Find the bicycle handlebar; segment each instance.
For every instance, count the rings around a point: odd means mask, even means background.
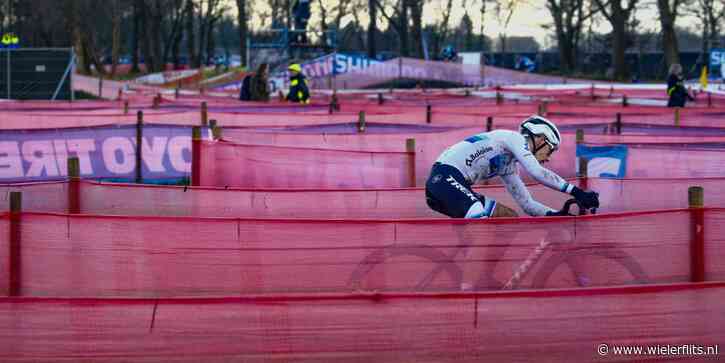
[[[596,208],[587,209],[583,208],[582,207],[573,197],[565,202],[563,207],[560,212],[563,212],[562,216],[563,215],[573,216],[575,215],[570,213],[570,209],[573,204],[575,204],[579,207],[579,211],[578,215],[586,215],[588,211],[590,215],[591,214],[596,214]]]

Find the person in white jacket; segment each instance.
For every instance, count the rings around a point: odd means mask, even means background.
[[[434,164],[426,184],[426,201],[429,207],[438,212],[453,218],[472,218],[509,217],[518,216],[515,211],[491,198],[475,193],[470,186],[498,175],[503,181],[506,188],[524,212],[532,216],[556,216],[562,213],[534,200],[518,174],[517,161],[537,181],[548,187],[573,196],[582,208],[590,209],[599,207],[598,193],[591,191],[585,191],[567,182],[555,173],[542,166],[558,148],[561,143],[561,134],[552,122],[541,116],[533,115],[521,123],[519,132],[507,130],[498,130],[474,135],[446,149],[439,157]]]

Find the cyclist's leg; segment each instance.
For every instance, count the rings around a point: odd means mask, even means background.
[[[468,236],[473,241],[481,241],[477,244],[474,242],[477,250],[481,250],[477,257],[482,269],[475,286],[477,290],[497,289],[501,287],[501,282],[496,279],[494,275],[499,262],[501,261],[508,247],[516,235],[514,230],[505,225],[492,224],[488,226],[486,236]],[[473,214],[482,210],[481,214],[483,218],[494,217],[518,217],[516,211],[488,197],[475,193],[480,201],[472,206],[468,214]]]
[[[518,213],[515,210],[500,203],[497,203],[495,208],[492,213],[491,217],[518,217]]]
[[[469,211],[476,203],[481,204],[479,199],[473,192],[468,185],[463,176],[456,168],[444,164],[436,163],[433,167],[429,178],[426,183],[426,201],[429,207],[438,212],[453,218],[466,218]],[[478,207],[474,207],[474,211],[478,208],[482,209],[483,205]]]

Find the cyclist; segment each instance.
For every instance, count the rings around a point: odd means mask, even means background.
[[[534,200],[519,176],[516,162],[520,163],[534,179],[552,189],[571,194],[583,208],[595,208],[599,206],[598,194],[592,191],[585,191],[565,181],[555,173],[542,166],[558,148],[561,142],[561,134],[552,122],[539,115],[533,115],[521,123],[519,132],[507,130],[496,130],[475,135],[455,144],[444,151],[433,165],[430,176],[426,183],[426,200],[429,207],[438,212],[454,218],[514,217],[518,215],[514,210],[490,198],[475,193],[470,187],[477,182],[497,176],[501,177],[508,191],[523,210],[530,216],[544,216],[561,215],[561,213]]]

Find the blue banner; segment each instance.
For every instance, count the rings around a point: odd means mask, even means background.
[[[341,75],[353,71],[366,69],[372,65],[380,63],[379,61],[360,55],[340,53],[333,53],[302,63],[301,64],[303,74],[310,79],[324,77],[331,75]],[[270,77],[270,89],[272,93],[284,88],[288,87],[289,77],[286,71],[274,75]]]
[[[30,130],[0,130],[0,183],[57,180],[66,178],[67,172],[67,159],[74,156],[79,158],[81,177],[86,178],[121,180],[134,180],[136,165],[136,125],[130,125],[81,128]],[[144,125],[142,144],[142,176],[145,182],[152,182],[156,180],[179,180],[190,175],[191,165],[191,126]]]
[[[588,160],[587,171],[587,176],[609,178],[624,178],[626,175],[626,161],[628,153],[627,146],[623,145],[599,146],[591,146],[578,144],[576,148],[576,154],[577,158],[583,158]]]
[[[710,51],[710,59],[708,73],[708,78],[714,80],[723,79],[723,75],[722,68],[725,63],[725,49],[719,48],[712,48]]]

